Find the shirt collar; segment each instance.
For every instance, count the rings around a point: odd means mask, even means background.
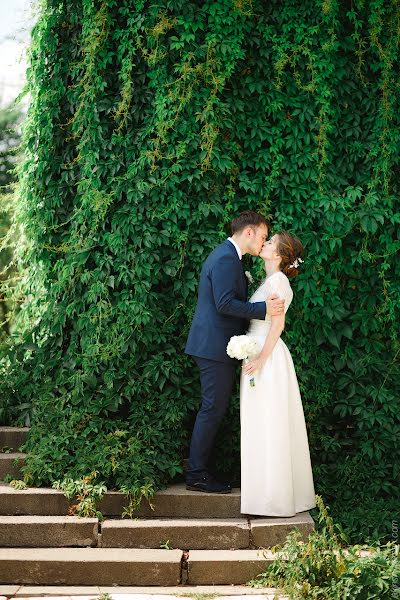
[[[234,241],[232,237],[228,237],[228,241],[230,241],[234,246],[237,252],[240,261],[241,259],[242,261],[242,253],[239,247],[235,241]]]

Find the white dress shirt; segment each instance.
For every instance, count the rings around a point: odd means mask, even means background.
[[[234,246],[237,252],[238,256],[241,261],[242,258],[242,253],[239,247],[235,241],[234,241],[232,237],[228,237],[228,241],[230,241]]]

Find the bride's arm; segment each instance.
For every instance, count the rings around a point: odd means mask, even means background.
[[[283,313],[279,315],[271,317],[271,326],[263,347],[259,355],[254,359],[243,366],[243,373],[247,375],[252,374],[263,366],[273,350],[277,341],[278,341],[284,328],[285,320],[285,314]]]

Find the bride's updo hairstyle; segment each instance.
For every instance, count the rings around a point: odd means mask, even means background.
[[[288,278],[293,278],[298,275],[299,267],[294,266],[295,261],[302,258],[304,249],[299,239],[286,231],[281,231],[276,234],[278,238],[277,251],[281,258],[280,269]]]

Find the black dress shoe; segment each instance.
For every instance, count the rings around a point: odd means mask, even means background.
[[[208,475],[194,481],[186,481],[186,488],[187,490],[203,492],[224,494],[231,493],[232,489],[229,484],[222,483],[218,481],[211,476]]]
[[[229,476],[223,474],[215,473],[211,473],[211,477],[216,480],[226,485],[232,489],[235,488],[240,488],[240,478]]]

